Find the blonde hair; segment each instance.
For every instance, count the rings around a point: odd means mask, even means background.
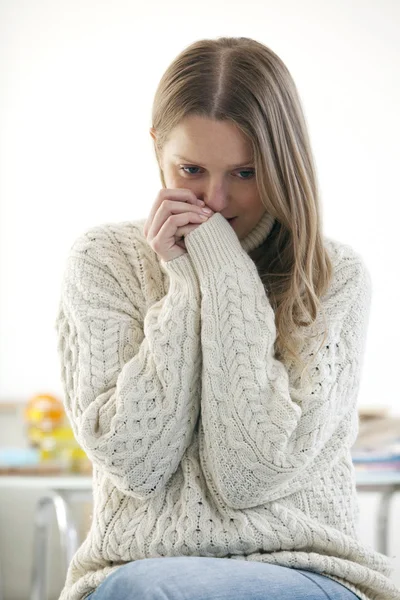
[[[259,42],[247,37],[222,37],[215,39],[204,39],[191,44],[178,55],[162,76],[156,91],[152,111],[152,127],[158,132],[155,146],[162,184],[166,187],[159,157],[171,131],[184,117],[196,115],[216,120],[231,120],[252,143],[258,189],[262,203],[276,221],[266,241],[249,254],[255,263],[274,311],[276,328],[275,357],[293,364],[301,373],[301,386],[307,365],[299,358],[304,336],[314,337],[308,327],[315,323],[322,306],[319,298],[327,291],[333,272],[332,264],[322,240],[322,223],[316,174],[307,129],[296,86],[286,66],[272,50]],[[324,328],[325,334],[319,349],[325,343],[327,332]],[[300,327],[307,328],[302,335]]]

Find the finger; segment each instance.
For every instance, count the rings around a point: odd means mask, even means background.
[[[186,188],[176,188],[172,189],[168,188],[162,188],[159,192],[152,206],[148,217],[145,222],[143,231],[147,237],[148,232],[155,215],[160,207],[163,201],[167,199],[184,202],[188,202],[194,205],[201,206],[205,204],[195,196],[194,192]]]
[[[184,231],[186,227],[189,227],[193,224],[200,225],[209,218],[204,215],[202,216],[194,212],[186,211],[169,215],[167,219],[163,219],[163,223],[158,223],[157,214],[151,225],[148,234],[147,239],[152,241],[156,238],[158,238],[157,245],[161,239],[178,239],[182,237],[183,234],[177,235],[177,231]]]
[[[154,239],[161,231],[163,236],[175,237],[176,228],[182,226],[192,223],[200,223],[211,215],[204,215],[203,211],[204,209],[197,205],[190,202],[176,201],[169,198],[164,200],[158,209],[153,219],[148,228],[146,237],[148,241]]]

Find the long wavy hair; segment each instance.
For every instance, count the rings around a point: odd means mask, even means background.
[[[333,274],[333,266],[322,239],[322,222],[316,173],[309,138],[297,88],[286,66],[273,51],[258,41],[245,37],[222,37],[215,39],[204,39],[191,44],[178,55],[163,74],[156,91],[152,109],[152,126],[157,132],[155,147],[162,184],[166,187],[159,157],[171,131],[187,116],[196,115],[216,120],[229,120],[235,123],[252,144],[255,162],[256,180],[261,200],[267,211],[276,218],[275,223],[265,243],[248,254],[254,261],[275,313],[276,337],[274,345],[275,357],[295,367],[301,375],[300,385],[303,385],[305,372],[310,361],[303,362],[300,355],[305,336],[313,337],[311,328],[323,308],[320,299],[328,289]],[[324,335],[319,350],[325,342],[327,331],[324,327]]]

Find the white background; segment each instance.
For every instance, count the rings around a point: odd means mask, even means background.
[[[0,7],[0,329],[0,401],[25,401],[37,392],[62,395],[54,323],[65,260],[73,240],[87,228],[100,223],[146,217],[161,185],[150,134],[152,100],[160,77],[177,54],[196,39],[226,35],[252,37],[272,48],[287,65],[298,87],[310,134],[320,184],[324,233],[351,245],[363,255],[373,279],[373,297],[359,404],[389,407],[392,413],[400,414],[398,375],[400,327],[399,308],[399,145],[400,122],[399,49],[400,2],[385,0],[288,1],[208,2],[135,2],[86,0],[60,1],[2,0]]]
[[[400,88],[399,84],[400,2],[387,0],[296,0],[228,2],[221,0],[148,2],[112,0],[0,0],[0,402],[15,401],[23,403],[38,392],[62,396],[54,323],[60,294],[61,276],[71,244],[85,229],[101,223],[145,218],[161,186],[150,134],[152,99],[161,76],[176,55],[195,40],[229,35],[252,37],[273,49],[288,66],[299,91],[309,129],[321,193],[324,233],[352,246],[363,255],[372,277],[373,295],[359,405],[384,407],[400,416],[399,369],[400,316],[399,311],[399,186]],[[1,497],[0,551],[7,598],[28,598],[33,513],[37,497],[4,491]],[[364,541],[373,544],[377,497],[363,495],[361,505],[361,529]],[[396,557],[394,579],[400,585],[398,498],[392,510],[390,555]],[[59,564],[51,568],[53,599],[57,598],[65,577]],[[53,540],[51,556],[57,559],[58,543]]]

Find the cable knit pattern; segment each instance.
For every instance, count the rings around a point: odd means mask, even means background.
[[[71,247],[63,278],[61,298],[55,323],[66,411],[76,438],[93,463],[93,515],[89,533],[71,561],[60,600],[84,600],[106,577],[127,562],[149,557],[195,555],[258,561],[317,571],[337,581],[365,600],[400,600],[400,591],[391,580],[391,559],[360,542],[357,529],[359,511],[350,449],[358,433],[357,401],[371,302],[371,279],[363,259],[354,249],[331,238],[323,238],[334,265],[333,282],[322,300],[327,316],[328,334],[324,347],[317,353],[321,338],[306,329],[301,354],[306,361],[312,356],[312,389],[302,389],[291,362],[284,364],[274,357],[275,314],[249,252],[265,241],[275,221],[267,212],[244,240],[239,240],[233,228],[218,212],[186,237],[187,253],[165,263],[150,247],[143,233],[144,220],[98,225],[81,234]],[[317,333],[322,336],[325,324],[321,315],[317,322]]]

